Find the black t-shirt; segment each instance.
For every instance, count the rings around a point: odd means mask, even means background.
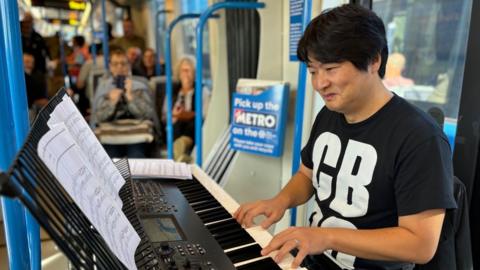
[[[429,116],[395,94],[390,101],[371,117],[361,122],[352,124],[347,123],[343,114],[333,112],[324,107],[317,116],[308,141],[301,154],[303,164],[313,170],[312,182],[316,204],[313,212],[309,219],[311,226],[369,229],[398,226],[398,217],[417,213],[430,209],[447,209],[457,207],[453,195],[453,172],[449,142],[439,127]],[[333,251],[325,251],[326,255],[333,257],[346,268],[371,269],[409,269],[412,264],[399,262],[372,261]]]

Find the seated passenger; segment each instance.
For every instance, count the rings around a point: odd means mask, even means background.
[[[135,75],[144,77],[148,79],[155,76],[156,60],[156,55],[154,50],[150,48],[147,48],[143,54],[143,55],[142,59],[138,65],[132,68],[132,74]]]
[[[111,76],[101,82],[96,90],[93,107],[94,121],[100,126],[96,130],[97,135],[104,146],[108,154],[112,157],[126,157],[137,158],[146,157],[147,149],[147,144],[153,141],[153,126],[152,122],[154,110],[148,86],[142,82],[131,77],[130,72],[130,66],[125,51],[119,49],[111,51],[109,66]]]
[[[389,57],[386,66],[385,76],[384,77],[383,82],[387,88],[400,87],[406,87],[413,86],[414,82],[412,79],[404,77],[402,73],[405,67],[406,61],[405,56],[400,53],[392,53]]]
[[[35,59],[32,53],[26,51],[23,54],[24,69],[25,75],[25,80],[27,93],[28,107],[30,111],[30,116],[32,121],[35,116],[37,111],[42,107],[48,103],[47,94],[47,86],[45,78],[41,72],[35,70]]]
[[[183,57],[177,65],[178,88],[174,90],[174,100],[172,112],[173,122],[174,144],[174,159],[178,161],[190,162],[191,160],[190,153],[194,145],[195,123],[195,86],[194,82],[195,78],[195,60],[190,57]],[[205,112],[207,108],[208,100],[208,92],[202,89],[203,101],[203,116],[205,116]]]

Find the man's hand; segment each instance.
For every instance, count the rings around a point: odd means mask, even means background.
[[[132,101],[134,97],[133,97],[132,80],[130,78],[126,78],[125,81],[125,96],[127,100],[128,101]]]
[[[291,266],[293,268],[297,268],[308,254],[319,254],[328,249],[328,243],[327,234],[323,233],[321,228],[299,227],[291,227],[274,236],[268,245],[263,248],[261,252],[262,256],[265,256],[274,251],[279,250],[274,259],[277,263],[281,262],[285,255],[289,253],[292,249],[297,248],[298,252]]]
[[[250,228],[253,224],[253,220],[256,216],[263,215],[267,217],[261,224],[262,228],[266,229],[276,222],[282,218],[285,212],[288,207],[288,204],[278,197],[268,200],[262,200],[244,204],[239,207],[233,215],[234,218],[242,225]]]
[[[114,89],[113,89],[108,93],[108,97],[110,101],[114,104],[117,104],[121,97],[123,93],[123,90],[116,88]]]

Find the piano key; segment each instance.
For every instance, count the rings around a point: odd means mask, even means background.
[[[230,251],[231,252],[226,252],[226,254],[234,264],[240,262],[259,257],[261,254],[260,255],[261,247],[257,244],[253,244],[255,245],[246,246],[242,248]]]
[[[279,267],[272,258],[268,257],[266,257],[266,258],[249,263],[245,264],[235,264],[236,269],[239,270],[258,270],[265,269],[274,270],[279,269],[277,270],[285,269]]]

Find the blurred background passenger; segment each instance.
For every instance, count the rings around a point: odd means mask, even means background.
[[[397,87],[408,87],[414,85],[414,81],[411,79],[403,76],[403,72],[406,64],[406,60],[404,55],[396,52],[391,54],[388,58],[385,74],[383,81],[384,85],[388,88]]]
[[[178,161],[189,162],[192,160],[190,154],[194,145],[195,123],[195,60],[191,57],[187,56],[180,59],[176,69],[177,77],[179,83],[176,89],[174,89],[174,99],[172,113],[174,140],[174,159]],[[203,88],[203,117],[205,117],[205,113],[208,105],[208,91]],[[164,105],[165,111],[166,109],[166,105]]]
[[[96,46],[96,52],[95,65],[92,57],[84,63],[81,68],[76,82],[77,89],[83,89],[86,95],[89,100],[93,98],[94,89],[90,89],[95,86],[88,83],[89,78],[92,74],[92,70],[96,69],[99,70],[105,70],[104,61],[103,51],[101,45],[93,44],[89,47]]]
[[[134,34],[134,24],[132,20],[130,19],[126,19],[122,21],[124,36],[113,39],[110,43],[110,45],[117,46],[121,48],[126,51],[127,49],[131,47],[135,47],[140,48],[141,51],[145,50],[145,40],[141,37],[137,35]]]
[[[45,106],[48,102],[47,95],[47,87],[45,77],[41,72],[35,69],[35,59],[32,53],[27,51],[23,53],[23,61],[24,65],[25,79],[27,94],[28,106],[30,114],[30,120],[32,121],[41,107]]]
[[[49,57],[49,53],[44,39],[41,35],[34,30],[34,19],[31,13],[25,12],[24,16],[20,23],[21,33],[22,47],[23,51],[27,51],[31,53],[35,60],[35,67],[34,69],[38,71],[45,77],[47,69],[46,65],[47,57]]]
[[[137,67],[140,65],[142,56],[142,52],[140,48],[136,47],[129,47],[126,51],[127,58],[129,62],[132,69]]]
[[[155,51],[151,48],[147,48],[143,54],[141,61],[138,65],[133,67],[132,72],[133,75],[141,76],[146,78],[149,79],[157,74],[155,74],[155,70],[156,62],[155,64],[156,56]]]
[[[105,142],[101,136],[99,138],[110,157],[120,157],[141,158],[147,156],[147,146],[153,139],[141,139],[149,136],[153,137],[153,131],[149,134],[145,134],[148,130],[143,129],[145,123],[143,120],[149,120],[153,128],[154,109],[148,86],[142,82],[131,77],[131,68],[124,50],[113,50],[110,54],[110,58],[109,67],[111,75],[100,83],[96,90],[95,95],[93,113],[95,118],[94,121],[99,124],[100,135],[104,135],[112,140]],[[126,142],[122,139],[126,136],[120,137],[124,131],[128,133],[132,133],[136,131],[140,132],[139,136],[135,137],[133,141]],[[131,121],[124,125],[120,124],[119,120],[141,120],[136,122]],[[104,126],[109,129],[102,129],[102,123],[112,123],[116,125]],[[109,134],[101,133],[105,131],[110,132]]]
[[[79,75],[81,67],[86,61],[90,59],[90,54],[87,45],[83,36],[77,35],[72,38],[73,49],[72,53],[68,55],[67,60],[69,74],[73,82],[75,83]]]

